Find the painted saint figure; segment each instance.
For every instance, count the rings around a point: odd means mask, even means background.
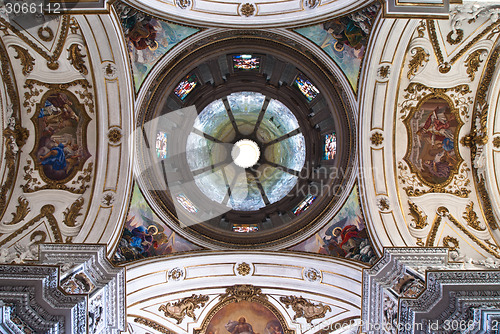
[[[252,327],[248,322],[247,324],[245,317],[241,317],[236,321],[229,321],[225,326],[226,329],[232,334],[255,334]]]

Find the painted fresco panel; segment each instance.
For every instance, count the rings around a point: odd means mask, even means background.
[[[288,249],[290,250],[315,253],[328,255],[336,257],[343,257],[373,264],[377,258],[371,246],[359,200],[359,193],[357,185],[352,188],[351,193],[341,209],[333,219],[313,236],[299,244]]]
[[[86,136],[89,119],[85,112],[83,107],[72,93],[68,91],[49,91],[43,97],[40,104],[37,108],[38,112],[32,119],[35,126],[36,140],[35,148],[32,155],[43,179],[47,182],[66,182],[74,176],[78,170],[81,170],[86,160],[91,156],[87,148],[87,141]]]
[[[283,330],[279,320],[267,307],[258,302],[240,301],[242,302],[231,303],[225,306],[213,316],[209,324],[205,333],[210,334],[248,334],[252,333],[269,334],[282,334]]]
[[[138,186],[135,184],[131,201],[127,218],[118,247],[115,253],[113,261],[118,264],[147,258],[156,256],[201,249],[199,247],[179,236],[162,222],[152,210],[143,196]]]
[[[405,124],[409,135],[408,151],[404,159],[409,164],[412,171],[416,173],[423,182],[430,186],[444,185],[450,182],[453,176],[457,171],[462,159],[458,151],[458,133],[462,123],[455,110],[451,108],[449,102],[442,97],[435,97],[431,96],[423,101],[415,110],[411,112],[405,120]]]

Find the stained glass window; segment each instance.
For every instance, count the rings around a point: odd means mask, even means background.
[[[257,225],[255,224],[233,224],[233,232],[244,233],[256,232],[259,229]]]
[[[316,198],[316,196],[313,196],[309,194],[302,202],[293,209],[293,214],[297,216],[298,215],[307,210],[312,203]]]
[[[244,70],[248,70],[259,69],[260,63],[260,57],[249,55],[251,54],[244,54],[240,55],[237,55],[233,56],[233,65],[234,69]]]
[[[308,101],[312,101],[319,93],[319,90],[312,84],[310,80],[300,73],[296,78],[294,82],[294,85],[299,88],[299,89],[302,93],[307,99]]]
[[[168,153],[167,146],[167,134],[164,132],[160,131],[157,133],[156,142],[156,153],[158,158],[162,159],[166,159],[168,155],[166,154]]]
[[[181,193],[176,196],[176,199],[181,206],[187,211],[191,213],[195,213],[199,211],[198,210],[194,204],[190,201],[184,193]]]
[[[326,134],[324,137],[324,149],[323,160],[330,160],[334,158],[336,153],[336,136],[335,132],[334,132],[330,134]]]
[[[197,84],[197,78],[195,74],[189,74],[185,79],[181,81],[174,91],[174,94],[180,98],[182,100],[184,100],[188,94],[192,91]]]

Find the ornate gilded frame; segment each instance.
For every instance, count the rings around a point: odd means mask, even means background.
[[[60,84],[50,84],[48,92],[47,90],[36,105],[35,111],[31,119],[35,130],[35,142],[32,150],[29,155],[33,159],[35,167],[43,181],[46,182],[49,187],[57,188],[59,185],[64,184],[74,178],[76,174],[82,170],[86,162],[91,155],[88,150],[87,135],[87,131],[88,125],[91,119],[87,113],[84,104],[81,103],[74,93],[66,89],[61,88]],[[49,96],[56,93],[63,93],[67,95],[76,108],[80,111],[81,122],[81,140],[84,145],[83,148],[86,153],[86,157],[81,160],[78,165],[74,167],[70,174],[62,180],[54,180],[47,177],[39,160],[36,155],[40,142],[38,123],[38,111],[43,108],[43,104]]]
[[[443,93],[434,92],[425,96],[418,102],[416,106],[410,108],[410,111],[403,121],[405,125],[407,133],[407,150],[403,159],[409,167],[411,172],[417,176],[419,181],[433,189],[441,189],[447,186],[459,172],[460,166],[464,160],[460,154],[459,147],[459,134],[461,129],[464,124],[460,116],[460,110],[456,108],[451,98],[447,95]],[[421,171],[416,168],[410,159],[411,149],[413,146],[413,135],[410,123],[414,116],[428,100],[435,99],[439,99],[439,98],[444,100],[450,108],[450,112],[455,116],[457,123],[457,127],[454,133],[454,153],[458,160],[456,164],[450,169],[450,174],[446,180],[438,184],[427,181],[422,175]]]
[[[295,331],[289,328],[284,317],[268,299],[267,295],[263,294],[260,288],[255,287],[251,285],[236,285],[226,289],[226,293],[220,296],[219,302],[212,308],[204,319],[200,328],[194,329],[194,334],[202,334],[206,333],[208,326],[215,315],[224,307],[232,303],[243,301],[256,302],[261,304],[274,314],[279,321],[283,330],[283,334],[295,334]]]

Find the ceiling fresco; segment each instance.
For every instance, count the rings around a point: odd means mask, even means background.
[[[331,57],[340,67],[348,79],[354,91],[358,92],[358,86],[359,76],[363,59],[374,20],[380,8],[379,3],[375,3],[363,9],[343,17],[338,18],[316,25],[294,29],[294,31],[312,41]]]
[[[112,3],[109,12],[66,14],[31,24],[0,11],[0,257],[2,283],[10,268],[33,273],[43,264],[55,292],[88,293],[80,302],[87,307],[79,325],[92,334],[106,333],[106,321],[122,315],[112,329],[130,334],[295,334],[358,333],[360,322],[368,313],[394,325],[406,309],[431,293],[433,274],[458,288],[451,270],[487,276],[485,286],[494,284],[500,264],[500,184],[497,164],[500,152],[500,68],[500,29],[499,6],[486,3],[451,4],[449,19],[384,17],[384,6],[376,2],[306,0],[247,2],[196,0],[132,0]],[[10,293],[6,284],[0,284],[0,300]],[[390,271],[390,285],[384,282],[384,271]],[[380,292],[374,305],[365,301]],[[320,327],[325,326],[346,325],[342,330]],[[403,297],[413,298],[410,304],[399,303]],[[13,305],[0,305],[2,315]],[[15,328],[30,331],[22,322]],[[435,305],[447,307],[444,299]]]

